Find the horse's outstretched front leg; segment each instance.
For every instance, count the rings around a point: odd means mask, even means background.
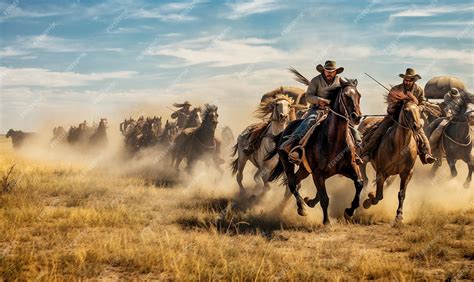
[[[458,173],[455,165],[456,165],[457,160],[448,157],[447,160],[451,173],[451,177],[454,178],[456,177]]]
[[[355,193],[354,198],[351,204],[351,207],[345,209],[344,216],[346,219],[350,219],[354,214],[355,210],[360,206],[360,194],[364,186],[364,183],[362,179],[361,172],[358,167],[355,167],[353,172],[351,173],[350,178],[353,180],[355,188]]]
[[[305,216],[308,214],[305,210],[304,202],[303,199],[299,193],[298,189],[298,185],[295,173],[294,172],[294,165],[285,160],[285,156],[287,159],[287,157],[286,153],[279,157],[282,161],[285,173],[287,178],[288,186],[289,189],[294,196],[296,200],[297,206],[297,211],[300,216]]]
[[[465,161],[467,164],[468,168],[468,172],[466,180],[463,186],[466,188],[466,189],[470,187],[470,184],[472,179],[472,175],[474,168],[474,163],[471,157],[469,156]]]
[[[323,224],[327,225],[328,224],[330,223],[328,214],[329,198],[327,194],[326,188],[325,185],[325,179],[319,175],[315,174],[313,174],[313,181],[317,189],[317,193],[319,196],[320,201],[323,212]]]
[[[383,199],[383,189],[385,181],[387,177],[379,173],[377,173],[376,180],[376,193],[370,192],[368,195],[369,198],[364,201],[363,204],[364,208],[367,209],[372,205],[376,205],[379,201]]]
[[[241,195],[244,195],[246,191],[245,187],[243,185],[243,171],[245,167],[248,160],[248,157],[244,154],[239,154],[238,159],[238,169],[236,177],[237,182],[239,186],[239,190]]]
[[[405,197],[407,187],[413,175],[413,169],[409,171],[401,174],[400,175],[401,179],[400,188],[398,195],[399,204],[397,210],[396,221],[401,222],[403,219],[403,205]]]

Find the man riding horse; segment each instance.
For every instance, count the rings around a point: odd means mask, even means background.
[[[189,116],[190,116],[191,112],[190,107],[191,109],[191,105],[189,101],[185,101],[184,103],[180,104],[176,103],[172,105],[175,107],[179,109],[171,114],[171,118],[173,119],[177,119],[177,125],[179,129],[184,129]]]
[[[440,160],[441,162],[442,153],[439,147],[440,143],[441,137],[446,127],[449,123],[453,117],[457,116],[465,103],[463,96],[457,88],[452,88],[449,92],[445,94],[444,99],[443,105],[444,117],[440,117],[438,121],[434,121],[434,123],[439,123],[436,128],[431,134],[429,139],[431,147],[436,154],[438,158],[439,164],[441,164]]]
[[[371,154],[377,147],[385,133],[395,122],[397,117],[392,116],[394,115],[396,103],[390,100],[390,95],[389,95],[387,111],[388,114],[384,118],[374,130],[373,132],[369,133],[370,137],[364,136],[365,143],[361,154],[365,161],[370,158]],[[412,68],[407,68],[405,74],[398,74],[404,80],[401,84],[394,86],[390,89],[390,93],[399,93],[416,101],[419,106],[423,106],[426,100],[423,89],[415,82],[422,77]],[[415,136],[416,142],[417,140],[418,153],[423,164],[430,164],[435,162],[436,160],[432,155],[429,141],[423,130],[418,130]]]
[[[306,101],[310,104],[310,108],[303,118],[304,120],[289,138],[281,144],[280,149],[285,150],[289,155],[289,161],[295,164],[299,164],[301,161],[303,147],[300,140],[304,140],[307,133],[309,133],[311,128],[320,124],[327,116],[328,110],[327,108],[331,102],[327,96],[327,89],[333,87],[340,86],[340,78],[337,74],[344,72],[344,67],[337,67],[335,61],[328,60],[323,67],[321,64],[317,65],[316,69],[320,74],[312,79],[309,84],[306,94]],[[358,146],[361,142],[361,138],[357,130],[351,127],[351,132]],[[361,164],[362,160],[356,155],[356,163]]]

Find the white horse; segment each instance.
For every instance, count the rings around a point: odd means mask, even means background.
[[[254,175],[254,179],[258,186],[262,184],[266,192],[269,188],[269,184],[268,179],[271,172],[278,162],[278,156],[276,155],[269,160],[265,160],[267,154],[273,150],[276,145],[273,139],[285,129],[290,119],[293,99],[285,95],[278,94],[273,98],[269,98],[262,101],[255,113],[257,118],[266,119],[270,114],[270,121],[248,126],[237,138],[237,143],[234,148],[233,156],[238,153],[237,158],[231,163],[233,175],[237,174],[237,180],[241,194],[245,194],[245,189],[242,183],[243,177],[243,171],[248,160],[250,160],[253,165],[257,167],[257,171]],[[265,127],[261,133],[259,146],[249,155],[245,153],[244,149],[248,147],[250,140],[249,140],[253,130],[258,127],[259,128]]]

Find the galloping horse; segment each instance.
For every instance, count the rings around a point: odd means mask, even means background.
[[[268,153],[275,149],[275,144],[274,137],[282,132],[289,122],[290,105],[294,102],[288,96],[279,94],[274,98],[268,98],[261,102],[256,112],[259,118],[265,118],[270,115],[270,121],[264,123],[265,128],[261,134],[259,147],[250,155],[246,154],[244,150],[248,145],[251,132],[255,125],[248,126],[238,137],[232,156],[239,154],[232,162],[232,173],[237,175],[237,180],[241,194],[245,194],[245,189],[242,183],[243,177],[243,171],[248,160],[250,160],[258,169],[254,176],[254,180],[258,185],[260,178],[263,183],[263,187],[269,189],[268,181],[269,175],[278,162],[278,158],[276,155],[270,159],[265,159]]]
[[[193,166],[199,159],[203,159],[208,164],[214,163],[217,170],[222,174],[223,172],[220,166],[222,162],[218,155],[220,150],[220,144],[215,137],[215,132],[218,122],[217,106],[213,105],[205,105],[202,124],[198,127],[185,129],[176,137],[175,144],[171,152],[172,161],[178,171],[180,163],[183,159],[187,159],[187,169],[188,173],[191,173]]]
[[[359,123],[361,118],[360,103],[360,94],[357,89],[357,80],[341,80],[341,85],[328,89],[327,94],[331,101],[327,118],[312,133],[304,149],[305,159],[295,174],[295,165],[288,161],[288,153],[279,148],[285,137],[290,135],[302,121],[300,120],[290,123],[283,133],[276,137],[279,157],[279,161],[271,175],[270,180],[275,180],[285,173],[289,190],[296,199],[298,214],[302,216],[306,215],[304,203],[313,208],[320,200],[323,211],[323,224],[329,224],[328,212],[329,198],[326,191],[325,180],[337,174],[353,179],[356,191],[350,208],[345,209],[345,217],[352,217],[359,204],[360,193],[363,187],[363,183],[359,167],[355,161],[355,145],[348,126]],[[314,199],[302,198],[299,192],[300,182],[312,173],[313,181],[317,189],[317,193]],[[284,202],[288,200],[291,195],[287,191]],[[268,158],[277,152],[272,152]]]
[[[28,139],[35,137],[36,133],[24,132],[20,130],[17,131],[10,128],[5,136],[7,138],[11,138],[12,140],[13,147],[17,149],[18,148],[20,148],[25,142]]]
[[[403,221],[403,205],[408,184],[412,177],[414,165],[417,157],[417,147],[415,137],[416,132],[423,129],[421,114],[420,109],[415,101],[403,99],[397,102],[393,116],[398,118],[393,126],[389,128],[377,149],[372,153],[371,162],[376,172],[376,193],[370,192],[369,198],[364,201],[363,206],[367,209],[371,206],[376,204],[383,199],[383,191],[385,180],[390,176],[395,175],[399,175],[401,179],[400,188],[398,195],[399,204],[397,210],[396,221]],[[368,178],[365,174],[365,163],[362,171],[364,178]]]
[[[458,115],[454,116],[447,125],[440,140],[440,149],[445,155],[450,168],[452,177],[457,177],[457,171],[455,165],[458,160],[462,160],[468,165],[468,174],[464,185],[465,189],[469,187],[472,177],[472,173],[474,169],[474,160],[471,155],[472,145],[470,131],[470,126],[474,124],[474,104],[470,103],[465,103]],[[429,125],[428,130],[428,136],[430,136],[442,120],[443,119],[438,119]],[[440,166],[435,163],[432,168],[432,175],[434,175]]]
[[[91,136],[89,139],[90,144],[92,145],[103,146],[107,145],[108,140],[107,139],[106,128],[107,130],[107,119],[105,118],[101,118],[98,126],[95,130],[95,131]]]

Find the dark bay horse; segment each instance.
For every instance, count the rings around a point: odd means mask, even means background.
[[[90,137],[89,139],[89,143],[94,146],[106,146],[108,141],[106,131],[108,126],[107,125],[107,119],[105,118],[101,118],[98,126]]]
[[[397,211],[396,220],[399,221],[403,220],[403,204],[407,187],[413,175],[413,170],[417,155],[417,147],[415,137],[415,132],[423,129],[421,112],[416,102],[409,100],[403,100],[398,102],[395,113],[392,115],[398,119],[393,121],[396,123],[388,129],[381,141],[379,147],[371,154],[371,162],[376,172],[376,193],[370,192],[369,198],[364,201],[363,206],[367,209],[371,206],[376,204],[383,199],[383,190],[386,179],[390,176],[395,175],[399,175],[401,179],[400,188],[398,195],[399,204]],[[367,177],[363,168],[364,178],[368,178]]]
[[[329,199],[326,189],[325,180],[333,176],[339,174],[349,178],[354,182],[356,192],[350,208],[345,209],[345,217],[352,217],[359,204],[360,193],[363,187],[363,183],[359,167],[355,162],[355,145],[349,127],[353,124],[358,124],[361,118],[360,101],[361,96],[357,89],[357,80],[341,80],[341,85],[327,90],[327,93],[331,100],[330,111],[325,121],[313,132],[304,149],[308,166],[301,164],[295,174],[295,165],[288,161],[288,153],[279,148],[284,137],[290,135],[300,123],[301,119],[290,123],[283,133],[276,137],[277,143],[277,151],[279,155],[279,161],[271,175],[270,180],[275,180],[285,173],[289,190],[296,199],[298,214],[302,216],[306,215],[304,203],[313,208],[320,200],[324,215],[323,223],[328,225],[329,221],[328,213]],[[300,182],[311,173],[317,190],[317,194],[314,199],[303,199],[299,193]],[[291,195],[286,192],[284,203]],[[271,157],[271,153],[266,157]]]
[[[10,138],[12,139],[12,143],[14,148],[19,148],[24,144],[27,139],[32,139],[30,138],[35,137],[36,133],[24,132],[20,130],[17,130],[9,129],[6,135],[5,136],[6,138]]]
[[[223,170],[219,166],[224,162],[219,158],[220,144],[215,137],[215,132],[218,122],[217,106],[213,105],[205,105],[202,124],[198,127],[185,129],[175,138],[175,145],[171,151],[172,161],[177,169],[184,158],[187,162],[187,169],[188,173],[191,173],[193,167],[197,161],[201,159],[208,164],[213,163],[218,171],[222,174]]]
[[[474,168],[474,160],[471,154],[472,148],[472,144],[470,130],[470,126],[474,124],[474,103],[466,102],[457,115],[452,118],[447,125],[441,137],[439,147],[440,149],[446,157],[448,164],[450,168],[452,177],[456,177],[457,175],[456,164],[457,160],[462,160],[468,165],[468,174],[464,186],[465,188],[469,188],[472,177],[472,173]],[[429,125],[428,130],[428,136],[430,136],[442,120],[443,119],[438,119]],[[435,163],[432,168],[432,175],[434,175],[440,166]]]

